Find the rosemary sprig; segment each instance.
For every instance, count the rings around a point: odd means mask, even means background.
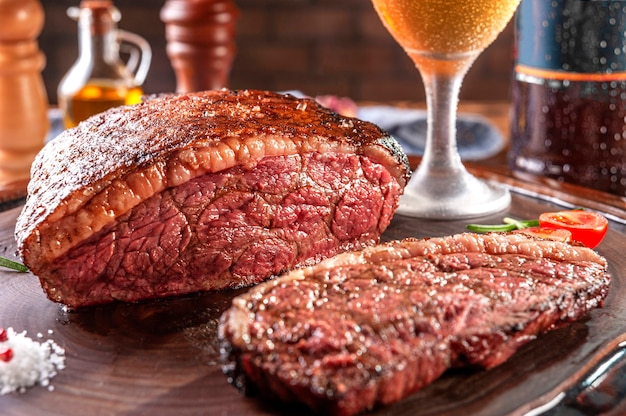
[[[3,267],[11,269],[20,272],[28,272],[28,268],[24,265],[20,263],[1,256],[0,257],[0,267]]]

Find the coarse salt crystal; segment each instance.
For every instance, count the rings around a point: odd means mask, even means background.
[[[354,124],[352,120],[347,119],[343,119],[341,122],[340,127],[345,128],[353,128],[354,126]]]
[[[23,393],[27,388],[39,384],[52,392],[53,388],[50,384],[50,380],[61,370],[65,367],[65,350],[52,340],[41,342],[36,341],[26,336],[26,331],[18,333],[9,327],[7,331],[8,339],[0,344],[11,348],[14,356],[7,362],[0,361],[0,395],[16,392]]]

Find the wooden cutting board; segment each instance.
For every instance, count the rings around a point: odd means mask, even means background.
[[[71,313],[46,299],[34,275],[0,271],[0,325],[26,331],[33,338],[39,333],[49,336],[66,350],[66,367],[52,381],[53,391],[37,386],[24,393],[0,396],[0,414],[5,415],[231,415],[235,416],[308,414],[304,409],[242,396],[227,381],[221,370],[216,330],[219,317],[236,292],[206,294],[139,304],[119,304]],[[395,405],[375,410],[373,415],[490,415],[519,414],[552,399],[560,392],[568,393],[561,405],[567,407],[573,398],[596,407],[590,414],[596,414],[601,403],[614,415],[626,412],[625,360],[620,358],[626,353],[626,245],[623,225],[611,221],[609,233],[597,250],[609,260],[613,280],[612,287],[604,308],[592,312],[589,317],[549,333],[526,345],[507,362],[491,370],[452,370],[431,385]],[[418,220],[397,215],[384,235],[385,240],[411,236],[420,237],[445,235],[464,231],[467,221],[440,222]],[[533,218],[543,211],[563,208],[554,202],[514,193],[512,206],[505,212],[471,221],[485,223],[500,223],[503,217]],[[0,213],[0,255],[11,256],[15,249],[13,233],[19,207]],[[596,366],[607,360],[614,360],[600,372],[607,378],[601,383],[585,389]]]

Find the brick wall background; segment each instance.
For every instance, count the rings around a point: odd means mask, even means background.
[[[423,86],[418,73],[409,59],[384,29],[368,0],[233,0],[240,11],[237,23],[237,53],[232,69],[229,87],[280,90],[296,89],[312,95],[323,94],[336,94],[364,101],[422,100],[424,96]],[[165,0],[114,0],[122,15],[120,28],[140,34],[149,41],[153,49],[153,63],[144,88],[146,93],[166,92],[175,90],[175,77],[165,50],[164,26],[158,17]],[[56,104],[56,87],[77,56],[77,26],[66,14],[66,8],[79,5],[79,0],[41,0],[46,14],[45,27],[39,39],[40,46],[47,58],[47,64],[43,74],[50,102]],[[509,24],[504,33],[481,55],[468,74],[462,88],[461,98],[465,100],[508,100],[512,58],[513,26]]]

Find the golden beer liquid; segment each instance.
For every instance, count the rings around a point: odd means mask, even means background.
[[[374,7],[390,33],[416,63],[422,64],[424,59],[432,60],[434,58],[441,62],[463,59],[464,55],[484,49],[491,44],[511,19],[518,5],[521,0],[372,0]]]
[[[117,86],[112,83],[102,82],[103,83],[91,82],[66,99],[67,110],[64,119],[64,124],[66,128],[70,128],[74,127],[80,122],[95,114],[99,113],[113,107],[135,104],[140,102],[143,92],[142,88],[137,86],[130,88],[121,86]]]

